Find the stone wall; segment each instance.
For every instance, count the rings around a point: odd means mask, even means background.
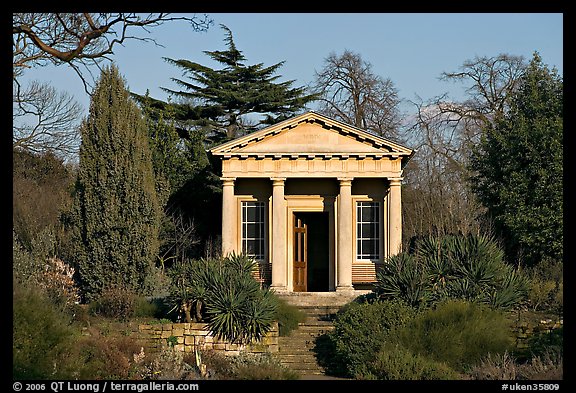
[[[205,323],[179,323],[157,324],[139,324],[137,333],[143,344],[151,351],[158,350],[167,345],[174,345],[175,349],[186,352],[194,352],[196,347],[200,350],[213,350],[221,352],[227,355],[237,355],[241,352],[255,353],[270,352],[278,352],[278,323],[274,322],[271,330],[259,341],[248,344],[235,344],[212,336]]]

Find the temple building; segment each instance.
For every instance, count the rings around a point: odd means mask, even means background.
[[[401,187],[403,169],[413,154],[413,150],[355,127],[313,112],[306,113],[215,147],[210,153],[222,159],[223,200],[222,205],[222,251],[224,255],[234,252],[252,255],[259,263],[258,279],[279,292],[312,292],[345,291],[357,288],[365,288],[376,280],[376,272],[387,257],[400,251],[402,242]]]

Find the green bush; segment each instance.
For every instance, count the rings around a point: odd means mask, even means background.
[[[352,302],[345,306],[336,316],[334,323],[334,330],[328,333],[327,337],[332,343],[324,343],[333,348],[334,353],[324,353],[325,358],[319,360],[328,368],[331,373],[353,377],[362,365],[373,359],[388,336],[391,329],[404,325],[415,316],[416,312],[413,308],[400,301],[381,301],[372,303],[360,303]]]
[[[411,351],[399,345],[385,344],[376,355],[374,359],[368,362],[363,366],[359,368],[356,377],[358,379],[397,380],[451,380],[460,379],[458,373],[442,362],[435,361],[421,355],[412,353]]]
[[[275,318],[278,322],[279,330],[279,336],[288,336],[290,332],[298,328],[298,324],[306,319],[306,314],[302,311],[296,307],[288,303],[284,299],[274,296],[276,300],[277,305]]]
[[[498,354],[510,349],[514,343],[510,322],[501,311],[492,309],[485,305],[458,300],[448,300],[438,304],[436,308],[425,311],[403,326],[395,330],[390,336],[390,340],[404,347],[412,352],[446,364],[458,371],[464,371],[469,367],[477,363],[488,354]]]
[[[119,286],[115,286],[110,286],[103,290],[100,296],[94,301],[90,303],[89,308],[91,315],[100,315],[121,320],[127,320],[135,315],[137,296],[132,290]]]
[[[161,318],[166,315],[168,311],[162,300],[157,298],[149,299],[141,296],[137,296],[135,301],[134,310],[134,317],[140,317]]]
[[[37,288],[28,286],[13,281],[13,379],[53,379],[59,376],[56,366],[61,363],[57,360],[68,351],[70,339],[74,336],[74,329],[70,326],[71,316],[62,309],[58,307],[41,291]]]

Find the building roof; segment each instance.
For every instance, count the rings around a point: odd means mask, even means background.
[[[212,154],[226,158],[236,157],[279,158],[288,157],[293,159],[302,157],[309,158],[321,157],[325,159],[336,158],[362,158],[370,157],[381,158],[385,157],[394,158],[401,157],[403,167],[415,152],[413,150],[384,138],[380,137],[348,124],[330,118],[312,111],[310,111],[258,131],[235,139],[215,147],[210,150]]]

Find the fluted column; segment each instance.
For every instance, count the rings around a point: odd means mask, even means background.
[[[348,290],[352,290],[352,269],[353,249],[352,238],[353,240],[352,199],[351,192],[352,178],[339,178],[340,186],[340,191],[338,205],[338,236],[337,269],[337,291]]]
[[[271,178],[273,187],[272,196],[272,280],[271,287],[277,291],[287,291],[287,275],[286,246],[287,242],[286,237],[286,208],[284,194],[285,178]]]
[[[390,256],[398,254],[401,250],[402,242],[402,216],[401,193],[401,184],[402,178],[389,178],[389,191],[388,195],[389,203],[389,241],[390,249],[389,254]]]
[[[222,255],[225,256],[234,251],[235,251],[236,237],[236,206],[234,200],[234,184],[235,178],[225,178],[221,178],[223,183],[222,202]]]

